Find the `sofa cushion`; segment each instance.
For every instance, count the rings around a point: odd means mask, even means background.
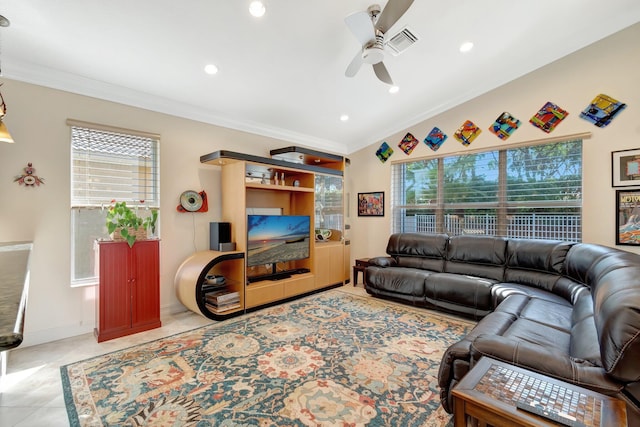
[[[399,233],[390,236],[386,250],[387,254],[395,258],[399,266],[443,272],[448,242],[448,236],[444,234]]]
[[[485,278],[446,273],[434,273],[429,275],[425,279],[425,291],[426,301],[430,304],[444,309],[474,316],[484,316],[493,309],[492,301],[491,288],[495,283],[495,280]]]
[[[598,334],[602,361],[603,366],[610,375],[622,381],[640,381],[640,364],[637,357],[640,353],[640,287],[638,283],[640,276],[640,256],[635,255],[639,258],[635,267],[625,266],[612,270],[600,277],[597,286],[592,290],[594,319]]]
[[[565,350],[535,342],[525,341],[497,334],[489,333],[478,336],[472,343],[470,348],[472,360],[477,360],[484,355],[537,372],[608,395],[620,397],[623,384],[604,373],[603,369],[586,361],[569,356]],[[486,317],[491,317],[493,313]]]
[[[573,305],[572,320],[570,353],[573,358],[585,360],[596,366],[602,366],[598,336],[594,321],[593,303],[591,295],[587,292],[583,292]]]
[[[494,307],[499,307],[507,297],[514,295],[522,295],[530,298],[533,297],[561,304],[570,305],[570,302],[561,295],[543,289],[535,288],[530,286],[508,282],[495,284],[491,289],[492,293],[492,298]]]
[[[417,297],[424,298],[425,294],[425,279],[432,273],[425,270],[403,267],[390,267],[384,268],[373,266],[369,266],[366,270],[366,283],[367,289],[387,291],[391,291],[395,293]]]
[[[556,330],[562,331],[565,334],[569,335],[572,327],[572,315],[573,307],[565,301],[550,301],[545,299],[535,298],[530,298],[529,302],[522,310],[520,314],[521,318],[533,321],[541,325],[550,327]],[[569,346],[567,341],[566,351],[569,352]]]
[[[553,348],[554,351],[569,355],[570,341],[570,335],[569,331],[561,329],[526,318],[518,318],[510,327],[503,336],[517,342],[527,342],[548,348]]]
[[[507,242],[507,267],[505,273],[505,282],[512,282],[552,291],[564,271],[563,266],[567,253],[573,244],[566,242],[543,240],[512,239]]]
[[[498,237],[480,236],[468,236],[463,235],[450,237],[447,254],[447,261],[445,265],[445,272],[482,277],[499,281],[503,281],[505,262],[506,264],[506,249],[507,243],[506,239]]]
[[[615,253],[609,248],[599,245],[579,243],[573,246],[567,254],[565,262],[565,274],[574,280],[589,286],[597,280],[597,275],[607,271],[598,271],[592,267],[601,262],[606,258],[611,256]]]

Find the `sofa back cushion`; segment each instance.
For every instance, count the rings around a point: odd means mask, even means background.
[[[502,281],[504,276],[504,271],[506,260],[506,249],[507,243],[506,239],[500,237],[478,236],[468,236],[463,235],[450,237],[447,255],[447,261],[445,265],[445,272],[487,278]]]
[[[568,252],[573,244],[567,242],[547,240],[510,239],[507,244],[507,267],[505,273],[505,282],[513,282],[539,288],[553,292],[556,283],[564,272],[563,265]]]
[[[608,373],[621,381],[628,382],[640,380],[640,326],[640,256],[633,254],[629,254],[636,258],[636,266],[622,265],[618,268],[612,268],[600,277],[597,284],[592,287],[592,292],[595,324],[598,332],[602,362],[603,366]],[[628,261],[632,256],[624,256]]]
[[[393,257],[397,260],[397,265],[403,267],[417,268],[439,272],[443,271],[449,237],[445,234],[398,233],[390,236],[386,250],[387,254]]]

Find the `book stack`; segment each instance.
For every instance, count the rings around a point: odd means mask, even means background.
[[[239,293],[237,292],[226,290],[217,290],[205,293],[205,306],[212,311],[218,313],[225,312],[233,309],[240,308],[240,300]]]

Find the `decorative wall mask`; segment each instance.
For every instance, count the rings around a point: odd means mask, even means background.
[[[22,175],[18,176],[14,179],[14,182],[18,182],[21,185],[30,186],[28,187],[39,186],[40,184],[44,184],[44,178],[38,177],[35,173],[35,169],[30,161],[27,166],[22,170],[24,171]]]

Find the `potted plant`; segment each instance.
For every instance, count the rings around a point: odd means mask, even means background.
[[[126,205],[126,202],[117,202],[113,201],[107,212],[106,223],[108,234],[115,240],[126,240],[129,246],[132,247],[137,238],[143,239],[147,239],[147,229],[154,235],[158,216],[157,209],[152,209],[149,216],[143,218],[137,215],[136,210],[132,209]]]

